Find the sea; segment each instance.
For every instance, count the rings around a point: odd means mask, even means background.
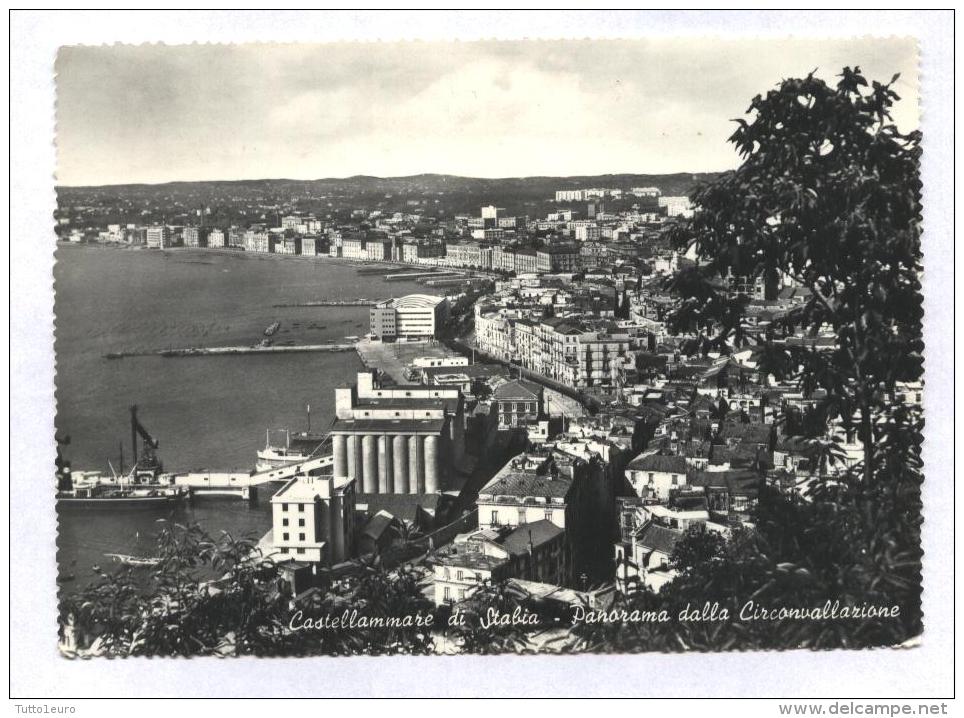
[[[74,470],[119,470],[122,453],[127,468],[131,458],[129,406],[137,404],[139,420],[159,442],[158,454],[166,471],[248,471],[254,467],[257,450],[265,446],[267,430],[307,429],[309,405],[312,431],[323,431],[333,419],[334,387],[353,381],[362,364],[354,352],[177,357],[145,356],[106,359],[109,352],[154,351],[173,348],[249,345],[261,341],[268,326],[280,321],[274,343],[318,344],[339,342],[368,332],[368,307],[279,307],[275,305],[362,297],[373,300],[425,290],[415,282],[386,282],[381,275],[358,274],[359,266],[332,259],[247,254],[242,252],[177,249],[164,251],[89,245],[59,245],[56,253],[55,278],[56,429],[70,441],[61,450]],[[151,556],[161,520],[200,524],[213,537],[223,532],[259,539],[270,527],[270,485],[261,488],[256,504],[229,497],[200,499],[173,510],[59,511],[58,564],[65,591],[92,578],[92,566],[111,563],[110,553]]]

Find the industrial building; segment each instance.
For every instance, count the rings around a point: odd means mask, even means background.
[[[362,494],[425,494],[455,488],[448,476],[448,469],[461,459],[464,449],[464,403],[460,389],[435,386],[413,386],[381,387],[372,372],[360,372],[355,386],[336,388],[336,418],[330,431],[333,447],[334,477],[354,478]]]
[[[380,340],[411,339],[434,339],[448,312],[448,303],[445,297],[422,294],[414,294],[398,298],[384,300],[372,306],[370,312],[370,326],[372,335]]]
[[[280,555],[273,558],[280,561],[293,560],[331,565],[343,562],[354,555],[355,482],[348,478],[337,476],[303,476],[292,479],[272,497],[272,544]]]

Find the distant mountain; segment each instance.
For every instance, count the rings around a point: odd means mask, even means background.
[[[333,221],[348,221],[356,211],[413,212],[429,217],[450,217],[459,213],[478,216],[481,206],[497,205],[509,216],[542,217],[555,206],[556,190],[598,187],[628,190],[638,186],[657,186],[664,195],[688,195],[699,184],[714,179],[720,173],[678,173],[674,174],[618,174],[557,177],[539,176],[489,179],[436,174],[383,178],[363,175],[312,180],[274,179],[180,182],[57,188],[60,217],[69,219],[70,226],[101,227],[111,223],[194,223],[204,207],[206,221],[214,225],[248,224],[260,222],[278,222],[284,212],[310,212]],[[637,201],[632,197],[605,202],[607,208],[626,209]]]
[[[293,188],[301,190],[343,190],[401,192],[414,190],[438,192],[493,190],[524,187],[531,192],[553,193],[558,189],[575,189],[587,187],[606,187],[627,189],[633,186],[657,186],[666,194],[686,193],[699,183],[716,177],[721,173],[676,173],[672,174],[626,174],[580,175],[560,177],[544,176],[494,178],[479,178],[439,174],[424,174],[396,177],[382,177],[359,175],[343,178],[327,178],[311,180],[274,179],[182,181],[154,184],[128,184],[58,187],[58,191],[68,193],[90,191],[133,191],[137,193],[148,191],[162,192],[166,189],[177,191],[201,191],[215,189],[221,192],[232,188],[270,192],[287,190]]]

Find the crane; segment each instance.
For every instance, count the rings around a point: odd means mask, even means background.
[[[159,470],[160,465],[154,452],[158,448],[159,444],[158,440],[153,437],[140,422],[137,417],[137,406],[133,404],[130,408],[131,420],[131,431],[133,455],[133,468],[135,475],[139,467],[138,460],[138,453],[137,438],[139,434],[143,442],[143,457],[144,469],[152,471]]]

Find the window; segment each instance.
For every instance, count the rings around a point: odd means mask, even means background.
[[[552,521],[553,514],[552,510],[548,509],[544,511],[544,519],[548,521]]]
[[[299,512],[304,512],[305,508],[305,504],[299,504],[298,507]]]
[[[464,575],[462,570],[458,570],[456,573],[456,580],[461,581],[464,579]]]
[[[445,586],[443,590],[443,594],[445,602],[451,601],[451,591],[450,587],[446,586]]]
[[[289,506],[287,503],[283,503],[282,506],[282,511],[286,512],[289,510]]]
[[[284,554],[289,554],[289,550],[287,547],[283,547],[282,549],[281,547],[281,553]]]
[[[305,541],[306,539],[306,534],[304,533],[299,533],[299,541]]]
[[[286,527],[289,525],[289,521],[288,518],[283,518],[282,520],[282,524],[285,528]]]
[[[654,483],[654,473],[650,472],[649,474],[648,472],[648,481],[650,484]]]
[[[671,478],[671,482],[673,486],[677,486],[678,484],[678,475],[673,474]]]
[[[303,548],[297,548],[297,553],[299,554],[303,554],[305,553],[305,549]]]
[[[491,513],[491,519],[490,523],[493,525],[499,525],[499,515],[497,510],[493,510]]]
[[[298,526],[300,527],[304,527],[305,525],[305,519],[301,518],[302,519],[298,519]]]
[[[526,509],[521,507],[518,511],[518,521],[519,525],[523,525],[527,523],[526,514]]]
[[[287,532],[282,534],[282,540],[287,541],[289,540],[289,532],[288,534]]]

